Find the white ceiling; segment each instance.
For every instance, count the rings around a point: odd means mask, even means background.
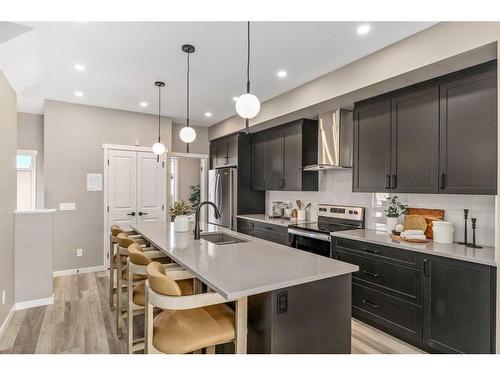
[[[157,113],[157,91],[153,81],[163,80],[167,83],[163,93],[163,114],[183,123],[185,116],[186,55],[179,49],[183,43],[195,44],[196,53],[191,56],[191,122],[198,125],[209,126],[235,114],[233,98],[245,91],[246,37],[246,22],[104,22],[70,23],[62,22],[21,22],[33,30],[9,40],[0,36],[0,67],[18,94],[18,111],[42,113],[44,98],[147,113]],[[433,25],[433,22],[372,22],[370,33],[360,36],[355,32],[359,22],[254,22],[252,28],[251,78],[253,91],[262,102]],[[73,67],[77,62],[86,66],[86,72],[77,72]],[[282,80],[275,73],[282,69],[288,71],[288,76]],[[78,98],[73,95],[75,90],[83,91],[84,97]],[[139,107],[141,100],[150,103],[147,108]],[[206,110],[214,114],[210,119],[204,116]]]

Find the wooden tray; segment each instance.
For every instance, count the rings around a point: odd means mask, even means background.
[[[400,235],[391,234],[391,238],[395,240],[403,241],[413,243],[426,243],[431,242],[427,239],[424,240],[420,239],[405,239],[399,236]]]
[[[407,215],[413,214],[417,214],[422,216],[426,219],[427,227],[425,231],[426,238],[433,239],[433,234],[432,221],[437,220],[444,220],[444,216],[445,212],[443,209],[435,209],[419,208],[415,208],[407,207]]]

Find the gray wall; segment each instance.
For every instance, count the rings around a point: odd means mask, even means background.
[[[16,175],[17,119],[17,101],[16,94],[0,70],[0,127],[1,131],[0,142],[0,237],[2,241],[0,248],[0,295],[3,290],[6,290],[6,304],[2,305],[0,300],[0,326],[2,325],[14,303],[15,288],[14,277],[14,213],[16,205],[16,183],[17,179]]]
[[[208,127],[192,126],[196,131],[197,136],[194,142],[190,144],[190,153],[208,154],[209,152]],[[179,136],[179,131],[186,125],[174,123],[172,127],[172,152],[186,152],[186,143],[182,142]]]
[[[103,143],[133,145],[137,139],[141,146],[151,146],[157,139],[157,117],[153,115],[46,100],[44,126],[45,135],[44,140],[45,161],[44,165],[45,189],[45,204],[47,208],[58,208],[60,202],[76,202],[76,211],[56,212],[53,219],[54,271],[99,266],[103,264],[103,192],[86,192],[86,173],[103,173]],[[166,147],[170,149],[171,131],[171,120],[164,118],[162,132]],[[83,257],[76,257],[76,248],[83,248]]]
[[[44,128],[44,116],[39,114],[34,114],[18,112],[17,117],[17,145],[18,149],[33,150],[38,150],[36,172],[36,208],[40,209],[44,208],[44,187],[43,174],[44,152],[43,146]]]
[[[200,184],[200,159],[194,158],[182,157],[178,157],[178,179],[179,177],[178,186],[178,195],[179,199],[188,200],[190,196],[191,192],[190,186]]]

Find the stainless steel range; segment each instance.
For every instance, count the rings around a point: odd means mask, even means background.
[[[365,209],[361,207],[333,205],[327,204],[318,204],[318,219],[316,223],[293,224],[289,226],[288,230],[289,236],[289,246],[323,256],[331,257],[331,238],[335,232],[344,230],[363,229],[365,226]]]

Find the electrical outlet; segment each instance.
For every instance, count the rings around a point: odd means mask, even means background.
[[[83,256],[83,249],[80,248],[76,250],[78,258],[79,257]]]
[[[2,290],[2,298],[1,296],[2,300],[2,305],[6,303],[6,290]]]

